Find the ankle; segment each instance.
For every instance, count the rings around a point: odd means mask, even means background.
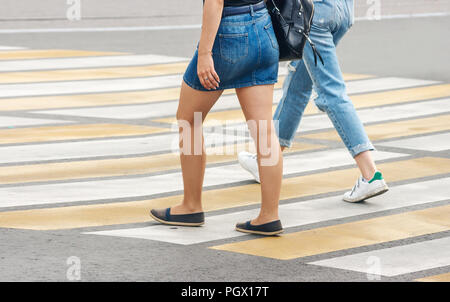
[[[174,214],[185,214],[192,213],[203,212],[202,205],[197,203],[188,203],[184,202],[180,204],[173,207],[171,212]]]
[[[258,225],[268,223],[274,221],[279,220],[279,218],[278,213],[268,214],[264,214],[260,213],[256,218],[252,220],[252,223],[254,223]]]
[[[375,168],[374,170],[368,171],[363,171],[362,176],[363,176],[365,180],[370,181],[374,176],[377,171]]]

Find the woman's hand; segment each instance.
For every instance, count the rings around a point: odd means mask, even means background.
[[[214,67],[214,63],[211,52],[198,52],[197,73],[200,81],[203,87],[209,90],[218,88],[220,81],[219,77],[216,72]]]

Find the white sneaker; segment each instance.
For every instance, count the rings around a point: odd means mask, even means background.
[[[351,191],[345,193],[342,200],[349,202],[356,203],[384,193],[388,191],[389,189],[382,175],[378,170],[370,181],[365,181],[362,176],[359,177],[355,185]]]
[[[252,174],[252,175],[259,184],[260,182],[259,173],[257,159],[257,154],[250,153],[245,151],[238,153],[238,160],[242,168]]]

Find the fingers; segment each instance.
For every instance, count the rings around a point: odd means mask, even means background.
[[[204,79],[207,78],[202,74],[204,73],[198,73],[198,77],[201,84],[205,89],[209,89],[208,86],[208,85]]]
[[[219,84],[216,79],[214,75],[213,74],[217,73],[214,71],[212,72],[208,70],[209,71],[203,71],[198,73],[198,76],[201,83],[203,87],[209,90],[218,88],[219,86]]]
[[[218,84],[220,83],[220,79],[218,75],[215,70],[216,69],[212,69],[212,70],[211,72],[213,77]]]
[[[209,71],[208,78],[209,80],[212,84],[215,89],[219,87],[219,82],[218,77],[215,71],[214,70],[210,70],[212,71]]]

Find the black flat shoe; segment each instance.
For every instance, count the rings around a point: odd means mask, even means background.
[[[165,209],[159,209],[161,210],[153,209],[150,212],[150,216],[155,220],[163,224],[171,225],[184,226],[199,226],[204,224],[204,212],[201,212],[189,214],[180,214],[174,215],[170,214],[170,208]]]
[[[236,224],[236,230],[241,232],[262,235],[271,236],[282,233],[283,231],[282,225],[280,220],[276,220],[265,224],[259,225],[252,225],[250,220],[244,223],[240,223]]]

